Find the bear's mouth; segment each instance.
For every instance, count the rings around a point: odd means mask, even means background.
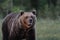
[[[27,25],[30,26],[32,26],[32,24]]]
[[[31,24],[27,25],[30,26],[31,26]]]

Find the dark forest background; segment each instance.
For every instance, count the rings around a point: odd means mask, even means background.
[[[56,19],[60,17],[60,0],[0,0],[0,17],[3,18],[8,14],[12,12],[19,12],[21,10],[25,10],[26,11],[34,9],[38,12],[37,13],[36,15],[38,16],[36,17],[40,19],[41,18],[47,19],[45,18]]]

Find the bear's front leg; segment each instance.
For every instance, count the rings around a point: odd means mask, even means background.
[[[28,34],[27,40],[35,40],[35,30],[33,29],[29,31]]]

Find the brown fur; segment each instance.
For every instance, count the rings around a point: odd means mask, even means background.
[[[24,14],[22,16],[20,12],[20,14],[10,14],[6,16],[3,22],[2,27],[3,39],[4,40],[20,40],[24,39],[29,40],[35,40],[35,35],[34,37],[35,33],[34,27],[35,21],[34,22],[32,27],[28,26],[28,23],[26,19],[24,18],[27,16],[31,16],[35,17],[35,15],[31,12],[24,12]],[[24,24],[24,22],[25,22],[25,23]]]
[[[23,12],[26,13],[22,15],[24,16],[21,16],[19,20],[21,20],[21,22],[23,25],[25,29],[29,28],[28,23],[26,19],[27,15],[28,17],[32,16],[36,17],[34,16],[37,16],[31,13],[33,12]],[[26,23],[24,23],[25,20]]]

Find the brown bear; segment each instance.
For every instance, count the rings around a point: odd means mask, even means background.
[[[11,13],[6,16],[2,24],[2,28],[3,40],[35,40],[35,29],[34,25],[35,27],[36,16],[36,12],[35,11],[29,12],[23,12],[23,11],[19,13],[14,14],[16,13]]]

